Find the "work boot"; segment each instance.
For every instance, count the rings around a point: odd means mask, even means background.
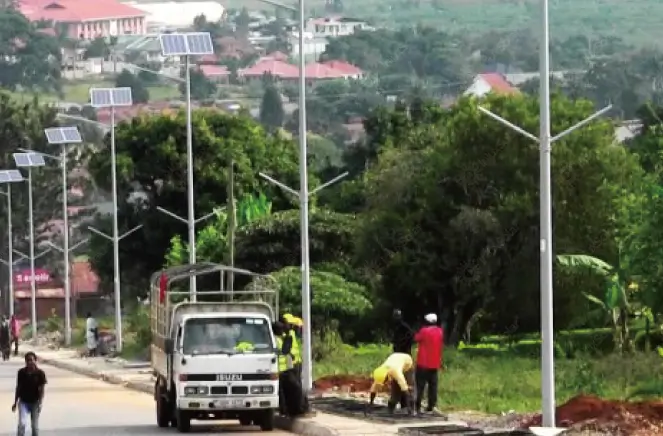
[[[394,402],[389,401],[387,405],[388,413],[390,414],[394,414],[396,406],[396,403]]]

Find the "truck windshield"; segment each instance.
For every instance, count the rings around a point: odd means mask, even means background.
[[[274,351],[270,332],[270,326],[266,319],[260,318],[234,317],[222,318],[196,318],[187,320],[184,327],[182,347],[183,354],[193,355],[226,353],[233,354],[250,352],[255,353],[270,353]]]

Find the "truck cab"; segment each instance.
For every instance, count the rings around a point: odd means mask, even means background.
[[[180,267],[176,270],[166,270],[155,280],[158,284],[153,295],[158,300],[152,302],[153,341],[151,350],[152,364],[156,376],[155,391],[157,422],[160,427],[174,426],[181,432],[189,432],[192,420],[238,419],[242,425],[258,425],[264,432],[273,430],[275,413],[278,408],[278,359],[276,342],[271,326],[275,319],[277,303],[268,304],[266,297],[275,290],[211,291],[216,294],[215,301],[199,301],[203,295],[210,296],[211,292],[197,293],[198,301],[194,302],[187,298],[177,302],[173,298],[178,291],[164,290],[164,274],[167,282],[175,277],[182,278],[188,277]],[[227,272],[227,267],[214,264],[195,264],[188,273]]]

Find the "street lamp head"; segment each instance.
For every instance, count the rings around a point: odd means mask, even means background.
[[[77,127],[73,126],[74,127],[62,127],[48,128],[44,130],[48,143],[52,145],[72,144],[81,143],[82,139],[81,135]]]
[[[19,170],[11,169],[13,170],[0,170],[0,184],[12,183],[19,182],[23,181],[24,179],[22,175]]]
[[[20,168],[26,167],[24,168],[40,167],[45,165],[44,155],[34,152],[27,152],[23,153],[13,153],[13,157],[15,161],[16,166]]]

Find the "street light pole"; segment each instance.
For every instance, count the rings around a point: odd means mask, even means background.
[[[0,183],[7,183],[7,191],[1,193],[7,197],[7,211],[8,259],[6,263],[8,268],[9,294],[9,312],[10,316],[14,316],[14,278],[13,269],[14,265],[13,252],[13,240],[12,217],[12,197],[11,184],[25,180],[19,170],[2,170],[0,173]]]
[[[556,135],[551,138],[550,125],[550,88],[548,0],[541,0],[542,4],[540,56],[539,70],[540,82],[539,110],[540,114],[540,129],[538,138],[527,131],[482,107],[478,107],[480,111],[511,129],[534,141],[539,144],[540,184],[540,263],[541,323],[542,345],[541,355],[542,359],[542,376],[541,385],[543,426],[547,428],[555,428],[555,399],[553,305],[553,292],[552,271],[553,267],[552,234],[551,168],[551,147],[553,143],[596,119],[611,109],[611,105],[597,112],[591,116]]]
[[[195,216],[194,185],[193,151],[192,136],[192,107],[191,94],[190,55],[208,55],[215,54],[210,32],[189,32],[187,33],[178,33],[160,34],[159,39],[162,49],[163,56],[174,56],[185,57],[185,78],[186,110],[186,139],[187,161],[187,220],[183,220],[177,215],[162,208],[159,210],[187,224],[188,234],[188,244],[189,264],[196,264],[196,242],[195,227],[198,222],[212,215],[211,213],[202,218],[197,220]],[[190,298],[193,303],[197,298],[197,285],[195,276],[190,276]]]
[[[187,163],[187,200],[188,218],[187,222],[189,246],[189,264],[195,264],[196,260],[195,223],[194,183],[193,172],[193,155],[192,132],[191,86],[190,67],[190,58],[187,54],[185,57],[185,77],[186,99],[186,135]],[[190,285],[191,301],[196,303],[197,295],[197,288],[196,275],[190,276]]]
[[[133,105],[132,98],[131,88],[127,87],[119,87],[115,88],[90,88],[90,98],[92,107],[99,108],[109,108],[111,115],[110,142],[111,151],[111,172],[113,215],[112,218],[112,236],[109,236],[99,230],[89,227],[90,230],[113,242],[114,285],[115,320],[116,336],[116,351],[121,352],[123,347],[122,326],[121,293],[119,251],[119,244],[121,239],[141,227],[140,225],[121,236],[118,233],[118,203],[116,157],[115,122],[115,111],[116,107],[129,106]]]
[[[67,158],[66,145],[81,143],[82,139],[77,127],[57,127],[43,130],[50,145],[61,145],[61,156],[59,157],[43,153],[42,155],[59,161],[61,166],[62,172],[61,179],[62,185],[63,243],[62,252],[64,259],[65,310],[65,343],[67,346],[71,345],[71,337],[72,333],[71,324],[71,292],[70,261],[69,232],[70,232],[68,216],[68,183]]]
[[[29,231],[29,254],[31,275],[30,280],[31,289],[32,333],[33,339],[36,339],[38,331],[37,326],[36,297],[37,290],[36,288],[35,265],[34,242],[33,194],[32,175],[32,169],[36,167],[41,167],[46,164],[42,155],[37,153],[14,153],[13,156],[17,167],[22,168],[26,168],[28,173],[28,201],[29,215],[28,219]]]

